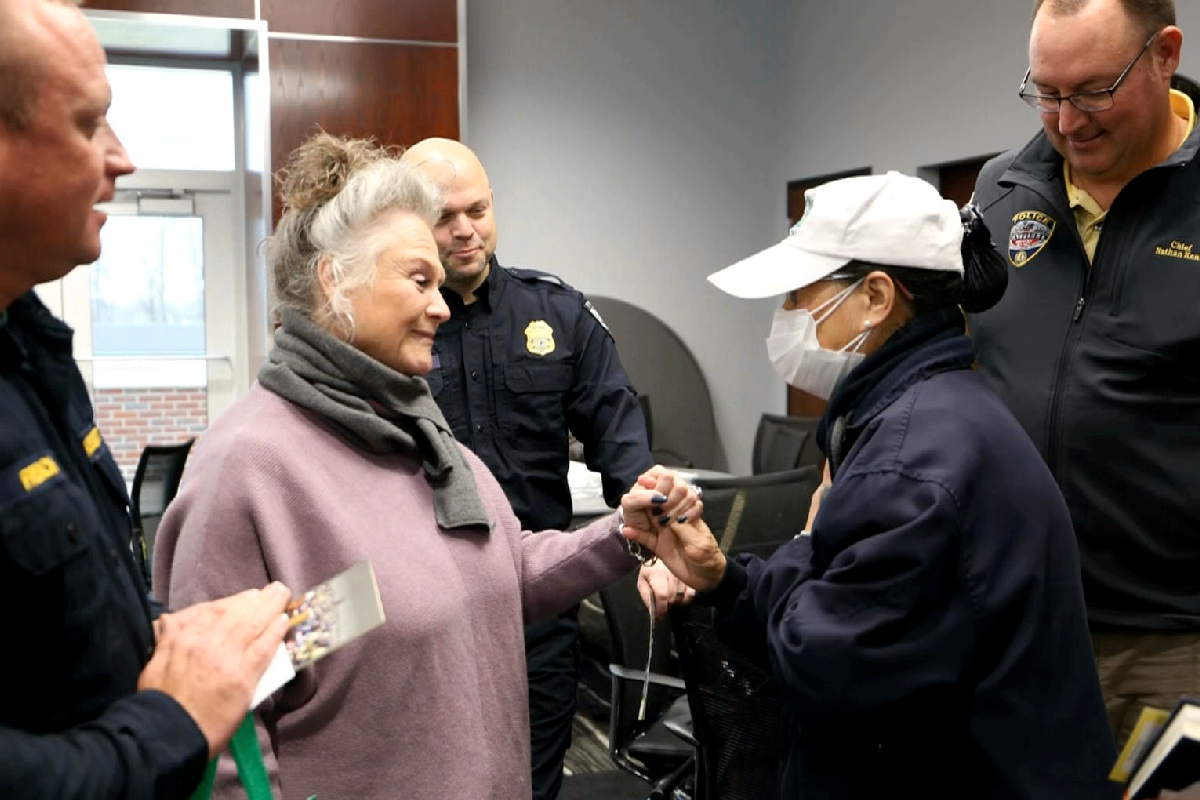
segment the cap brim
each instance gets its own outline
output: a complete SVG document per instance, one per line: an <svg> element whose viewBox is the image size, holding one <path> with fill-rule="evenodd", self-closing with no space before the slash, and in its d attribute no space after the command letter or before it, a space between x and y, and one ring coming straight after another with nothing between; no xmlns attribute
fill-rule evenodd
<svg viewBox="0 0 1200 800"><path fill-rule="evenodd" d="M802 288L823 278L848 263L849 258L823 255L800 249L794 243L794 239L789 238L769 248L708 276L708 280L720 290L738 298L756 299L782 295L790 291Z"/></svg>

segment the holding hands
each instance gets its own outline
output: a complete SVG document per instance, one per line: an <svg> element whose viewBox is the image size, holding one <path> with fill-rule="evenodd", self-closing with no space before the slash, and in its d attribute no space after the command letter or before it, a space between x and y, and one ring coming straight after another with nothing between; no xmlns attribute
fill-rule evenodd
<svg viewBox="0 0 1200 800"><path fill-rule="evenodd" d="M629 541L640 545L658 558L673 577L673 581L663 570L647 565L639 578L639 592L647 603L652 592L658 600L658 608L664 611L669 604L690 599L687 587L704 591L716 586L725 571L725 557L707 526L700 518L702 503L694 488L680 476L657 465L639 478L638 484L623 497L621 503L624 524L621 533Z"/></svg>

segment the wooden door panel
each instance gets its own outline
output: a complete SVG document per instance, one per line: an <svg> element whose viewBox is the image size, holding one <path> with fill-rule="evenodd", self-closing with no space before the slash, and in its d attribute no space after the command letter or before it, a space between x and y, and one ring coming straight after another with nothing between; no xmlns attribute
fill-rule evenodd
<svg viewBox="0 0 1200 800"><path fill-rule="evenodd" d="M275 39L270 39L271 86L271 140L273 169L278 170L288 154L319 126L336 135L373 137L382 144L407 146L427 136L459 137L458 80L458 48ZM276 199L275 219L279 213Z"/></svg>
<svg viewBox="0 0 1200 800"><path fill-rule="evenodd" d="M221 17L245 19L253 19L255 14L254 0L88 0L84 10L106 10Z"/></svg>
<svg viewBox="0 0 1200 800"><path fill-rule="evenodd" d="M262 0L262 14L272 32L302 33L359 37L374 39L426 41L452 43L457 42L457 4L455 0L357 0L353 2L331 2L327 0Z"/></svg>

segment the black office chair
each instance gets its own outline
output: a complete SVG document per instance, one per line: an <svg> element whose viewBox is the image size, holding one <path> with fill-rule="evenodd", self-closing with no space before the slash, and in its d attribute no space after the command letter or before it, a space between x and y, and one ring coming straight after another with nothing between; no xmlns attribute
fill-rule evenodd
<svg viewBox="0 0 1200 800"><path fill-rule="evenodd" d="M650 682L644 719L637 720L646 671L649 636L649 615L636 590L636 571L599 592L609 631L612 661L611 706L609 729L609 749L612 760L621 769L651 784L651 797L664 797L694 769L694 751L683 681L668 674L673 668L669 617L657 621L650 668Z"/></svg>
<svg viewBox="0 0 1200 800"><path fill-rule="evenodd" d="M173 445L147 445L141 453L132 484L131 501L135 546L141 550L141 561L145 580L150 586L150 566L152 562L154 541L158 525L168 505L177 493L182 476L185 463L195 438L191 438L182 443Z"/></svg>
<svg viewBox="0 0 1200 800"><path fill-rule="evenodd" d="M787 745L784 696L767 668L723 643L715 633L712 609L692 604L673 607L669 612L692 716L693 730L698 747L694 800L773 800L780 797L780 779Z"/></svg>
<svg viewBox="0 0 1200 800"><path fill-rule="evenodd" d="M808 465L820 465L822 458L815 436L815 430L819 419L812 418L784 416L764 413L759 420L752 452L752 473L759 474L796 469Z"/></svg>
<svg viewBox="0 0 1200 800"><path fill-rule="evenodd" d="M765 557L779 545L793 538L805 527L812 495L821 482L821 473L816 466L807 466L799 469L722 479L698 479L694 482L703 490L703 517L724 552L752 552Z"/></svg>

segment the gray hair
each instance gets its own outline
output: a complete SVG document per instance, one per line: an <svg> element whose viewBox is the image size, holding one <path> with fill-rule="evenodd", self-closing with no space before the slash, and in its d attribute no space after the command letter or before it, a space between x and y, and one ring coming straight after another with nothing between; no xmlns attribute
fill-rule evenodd
<svg viewBox="0 0 1200 800"><path fill-rule="evenodd" d="M352 340L355 326L347 295L356 288L372 285L376 275L376 262L382 246L382 235L387 229L389 212L408 212L433 226L441 213L442 202L439 190L422 172L386 154L345 176L334 169L328 173L327 185L340 186L332 196L309 208L287 208L268 244L268 258L274 278L277 311L290 307L322 325L333 323ZM319 267L327 259L334 279L328 295L320 288Z"/></svg>

